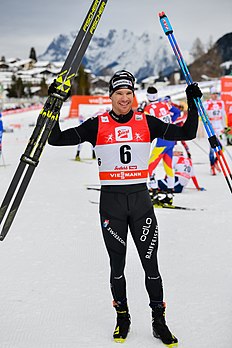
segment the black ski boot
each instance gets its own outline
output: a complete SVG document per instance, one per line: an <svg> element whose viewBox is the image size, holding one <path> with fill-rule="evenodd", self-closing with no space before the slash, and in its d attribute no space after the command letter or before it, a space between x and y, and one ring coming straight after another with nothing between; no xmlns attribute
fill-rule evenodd
<svg viewBox="0 0 232 348"><path fill-rule="evenodd" d="M114 307L117 313L117 321L115 329L113 335L114 341L118 343L123 343L126 339L129 332L131 322L130 320L130 316L127 304L118 304L118 303L114 301L113 303L113 307Z"/></svg>
<svg viewBox="0 0 232 348"><path fill-rule="evenodd" d="M173 194L172 190L167 190L166 192L160 191L159 196L159 201L160 205L165 205L163 204L172 205L173 203Z"/></svg>
<svg viewBox="0 0 232 348"><path fill-rule="evenodd" d="M80 151L78 150L76 154L75 160L78 161L80 161Z"/></svg>
<svg viewBox="0 0 232 348"><path fill-rule="evenodd" d="M96 159L96 155L94 149L92 152L92 159Z"/></svg>
<svg viewBox="0 0 232 348"><path fill-rule="evenodd" d="M156 306L152 308L152 325L153 333L154 337L160 339L167 347L172 348L177 347L178 345L178 341L176 337L171 333L167 325L166 326L165 313L166 304L164 303Z"/></svg>
<svg viewBox="0 0 232 348"><path fill-rule="evenodd" d="M153 205L159 205L159 199L158 190L156 189L149 189L149 194Z"/></svg>

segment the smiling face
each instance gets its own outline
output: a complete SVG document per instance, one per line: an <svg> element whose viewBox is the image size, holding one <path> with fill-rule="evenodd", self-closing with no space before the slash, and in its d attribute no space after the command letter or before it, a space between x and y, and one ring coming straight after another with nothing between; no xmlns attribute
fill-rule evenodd
<svg viewBox="0 0 232 348"><path fill-rule="evenodd" d="M114 112L118 115L125 115L131 110L134 96L133 91L132 91L129 89L117 89L111 96L112 104L112 108Z"/></svg>

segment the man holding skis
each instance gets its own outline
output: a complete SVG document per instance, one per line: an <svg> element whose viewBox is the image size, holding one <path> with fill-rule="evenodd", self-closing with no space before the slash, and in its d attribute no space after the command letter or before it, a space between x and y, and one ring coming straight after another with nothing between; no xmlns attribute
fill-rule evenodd
<svg viewBox="0 0 232 348"><path fill-rule="evenodd" d="M130 317L127 299L126 282L124 271L126 260L127 240L128 228L129 228L137 249L145 274L145 285L150 300L149 305L152 310L152 321L153 335L169 347L176 347L178 340L170 331L165 320L165 306L163 295L162 279L159 272L157 256L158 246L158 227L152 204L147 187L148 167L148 161L150 149L150 143L157 137L169 140L189 140L195 138L198 126L198 114L193 98L201 97L202 93L196 84L189 85L186 90L188 105L188 117L182 128L169 123L165 123L155 117L139 112L133 112L132 107L134 95L134 77L130 72L123 70L115 73L109 83L109 94L112 101L112 110L87 120L79 126L61 131L58 121L53 129L49 138L49 144L56 146L76 145L85 141L89 142L94 146L98 161L101 185L100 214L103 237L110 260L111 273L110 279L113 302L117 315L117 322L113 337L116 342L123 342L126 338L130 328ZM51 93L57 86L53 85L50 89Z"/></svg>

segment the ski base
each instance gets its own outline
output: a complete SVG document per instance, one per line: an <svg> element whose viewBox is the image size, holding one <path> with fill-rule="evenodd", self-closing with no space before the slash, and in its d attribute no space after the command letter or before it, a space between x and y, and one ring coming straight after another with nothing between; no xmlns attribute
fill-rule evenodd
<svg viewBox="0 0 232 348"><path fill-rule="evenodd" d="M119 343L124 343L126 340L126 338L114 338L114 342Z"/></svg>
<svg viewBox="0 0 232 348"><path fill-rule="evenodd" d="M163 344L167 347L170 348L174 348L178 347L178 343L174 343L172 344Z"/></svg>

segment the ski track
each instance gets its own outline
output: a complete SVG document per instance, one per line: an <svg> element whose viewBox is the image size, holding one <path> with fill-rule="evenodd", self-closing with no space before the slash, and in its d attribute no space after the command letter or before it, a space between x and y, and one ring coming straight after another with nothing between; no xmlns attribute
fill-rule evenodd
<svg viewBox="0 0 232 348"><path fill-rule="evenodd" d="M86 186L98 183L96 160L91 166L69 160L75 157L76 147L57 148L46 145L38 167L35 172L13 224L6 238L0 245L1 284L0 291L0 348L102 348L116 347L111 338L115 323L115 312L111 304L112 300L109 285L109 264L99 225L98 205L89 204L89 199L99 200L99 191L86 191ZM157 209L156 213L159 224L159 262L164 284L165 299L167 303L167 322L173 332L179 339L179 348L220 348L231 347L232 335L232 291L232 281L231 268L232 261L231 206L231 194L222 174L213 177L209 175L209 166L206 154L189 141L196 175L200 186L206 187L207 191L201 192L186 189L184 193L174 196L174 204L206 209L202 211L184 211ZM129 304L132 320L132 329L124 346L130 348L156 348L163 347L161 342L151 336L151 316L144 284L144 275L132 240L129 234L126 272ZM3 153L6 166L0 166L1 185L0 196L3 198L33 129L29 125L32 119L36 120L38 114L34 112L4 117L3 121L5 126L13 122L21 123L21 128L3 135ZM66 128L77 123L75 119L60 123L62 128ZM91 147L86 143L83 156L87 158L91 155ZM208 151L208 142L205 137L197 142ZM68 104L62 108L62 117L68 114ZM158 169L158 175L163 175L162 164ZM232 146L226 148L232 155ZM227 156L228 162L231 169L231 163Z"/></svg>

